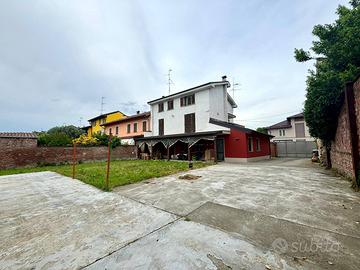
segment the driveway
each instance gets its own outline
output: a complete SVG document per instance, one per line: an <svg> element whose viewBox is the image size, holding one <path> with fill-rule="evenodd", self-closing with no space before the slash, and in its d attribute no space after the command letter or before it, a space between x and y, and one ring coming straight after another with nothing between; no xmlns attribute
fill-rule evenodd
<svg viewBox="0 0 360 270"><path fill-rule="evenodd" d="M282 269L360 269L360 195L351 190L350 183L329 173L305 160L282 159L250 164L232 164L224 163L190 172L200 178L192 180L178 179L179 174L118 188L112 193L103 192L77 181L51 173L38 173L0 177L0 269L74 269L84 267L88 269Z"/></svg>

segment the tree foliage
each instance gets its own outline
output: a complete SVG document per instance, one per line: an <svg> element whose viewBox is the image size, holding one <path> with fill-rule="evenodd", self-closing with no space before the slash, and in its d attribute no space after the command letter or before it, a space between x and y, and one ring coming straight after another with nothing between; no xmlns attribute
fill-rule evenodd
<svg viewBox="0 0 360 270"><path fill-rule="evenodd" d="M63 133L57 132L59 133L50 133L52 134L46 133L42 133L42 134L38 136L38 144L42 146L49 146L53 147L58 146L71 146L72 144L72 140L69 136L64 133Z"/></svg>
<svg viewBox="0 0 360 270"><path fill-rule="evenodd" d="M360 73L360 0L352 0L349 7L339 5L337 10L338 18L334 23L314 26L312 34L317 37L310 49L311 53L302 49L295 49L295 59L300 62L316 59L315 65L316 71L310 70L307 79L307 91L304 109L304 113L306 121L312 136L323 139L327 145L334 137L336 131L337 119L343 100L343 91L345 82L354 80Z"/></svg>
<svg viewBox="0 0 360 270"><path fill-rule="evenodd" d="M258 127L256 130L256 131L264 134L268 134L267 129L266 127Z"/></svg>
<svg viewBox="0 0 360 270"><path fill-rule="evenodd" d="M65 125L63 126L57 126L52 128L47 131L48 134L60 133L64 133L65 134L71 138L77 138L81 135L85 133L85 131L80 128L73 125Z"/></svg>
<svg viewBox="0 0 360 270"><path fill-rule="evenodd" d="M109 140L110 139L109 135L98 132L99 133L94 134L94 139L95 137L99 145L108 146ZM114 148L121 145L121 141L118 137L114 137L114 135L111 140L111 147Z"/></svg>

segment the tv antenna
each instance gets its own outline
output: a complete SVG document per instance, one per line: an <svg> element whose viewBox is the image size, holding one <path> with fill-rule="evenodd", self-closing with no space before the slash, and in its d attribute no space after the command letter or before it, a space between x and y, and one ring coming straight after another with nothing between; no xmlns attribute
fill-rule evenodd
<svg viewBox="0 0 360 270"><path fill-rule="evenodd" d="M105 102L104 101L105 97L103 95L101 98L101 106L100 115L104 114L103 113Z"/></svg>
<svg viewBox="0 0 360 270"><path fill-rule="evenodd" d="M168 75L168 92L169 96L171 92L171 84L174 84L172 80L171 79L171 75L172 69L169 69L168 72L167 77Z"/></svg>
<svg viewBox="0 0 360 270"><path fill-rule="evenodd" d="M241 89L236 87L238 86L239 87L240 87L240 83L236 83L233 78L232 83L232 92L233 96L232 94L233 99L235 99L235 91L239 91Z"/></svg>
<svg viewBox="0 0 360 270"><path fill-rule="evenodd" d="M80 117L79 120L79 127L83 126L82 125L82 121L83 117Z"/></svg>

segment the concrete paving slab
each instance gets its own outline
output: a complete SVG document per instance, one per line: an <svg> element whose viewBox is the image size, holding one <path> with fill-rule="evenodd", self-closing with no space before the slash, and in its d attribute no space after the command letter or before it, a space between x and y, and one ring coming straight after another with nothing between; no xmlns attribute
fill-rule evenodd
<svg viewBox="0 0 360 270"><path fill-rule="evenodd" d="M231 234L206 226L196 223L185 221L178 221L168 226L139 240L95 263L86 268L87 270L120 269L175 269L179 270L198 269L247 269L251 270L278 269L322 269L314 265L306 262L302 264L290 260L288 262L276 253L258 247L248 242L243 240L236 234Z"/></svg>
<svg viewBox="0 0 360 270"><path fill-rule="evenodd" d="M217 228L229 232L234 232L239 234L245 239L267 250L272 250L284 256L286 261L296 260L299 264L309 263L327 269L344 269L355 270L360 269L360 238L353 237L327 231L264 215L260 215L256 213L208 202L190 214L188 218L192 221Z"/></svg>
<svg viewBox="0 0 360 270"><path fill-rule="evenodd" d="M177 219L177 217L163 211L144 205L110 192L103 192L79 181L50 172L41 172L0 177L0 269L77 269L87 265L137 239Z"/></svg>
<svg viewBox="0 0 360 270"><path fill-rule="evenodd" d="M281 160L267 162L244 164L234 164L224 163L192 171L193 174L201 176L201 178L192 181L179 179L180 174L159 178L133 185L125 186L115 189L118 193L150 205L184 216L188 214L208 201L224 205L286 220L355 237L360 237L360 193L355 193L350 187L350 183L339 177L330 175L321 168L311 166L295 167L298 162L285 159L287 166L281 166ZM303 159L300 164L305 164Z"/></svg>

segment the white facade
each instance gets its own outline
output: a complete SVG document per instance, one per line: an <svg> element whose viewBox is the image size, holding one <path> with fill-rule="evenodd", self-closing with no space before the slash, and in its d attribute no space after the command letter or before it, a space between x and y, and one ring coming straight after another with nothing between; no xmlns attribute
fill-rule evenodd
<svg viewBox="0 0 360 270"><path fill-rule="evenodd" d="M307 126L305 121L303 117L301 118L290 118L288 119L289 123L289 126L287 127L272 128L268 128L268 134L275 136L271 139L272 143L274 141L314 141L315 139L310 135L308 126ZM304 127L304 134L296 134L296 125L303 125Z"/></svg>
<svg viewBox="0 0 360 270"><path fill-rule="evenodd" d="M151 136L159 136L159 119L164 119L164 135L182 134L185 133L185 122L184 118L186 114L195 113L195 132L200 132L224 130L228 130L230 129L209 123L209 119L213 118L224 121L228 121L228 114L233 113L233 109L237 106L227 92L227 88L230 84L226 81L221 82L210 83L175 94L154 101L148 102L151 106L151 117L152 129L151 133L146 133L144 137ZM191 105L181 106L181 98L193 94L195 95L195 103ZM168 109L168 101L173 100L173 109ZM159 113L159 104L164 103L164 110Z"/></svg>

